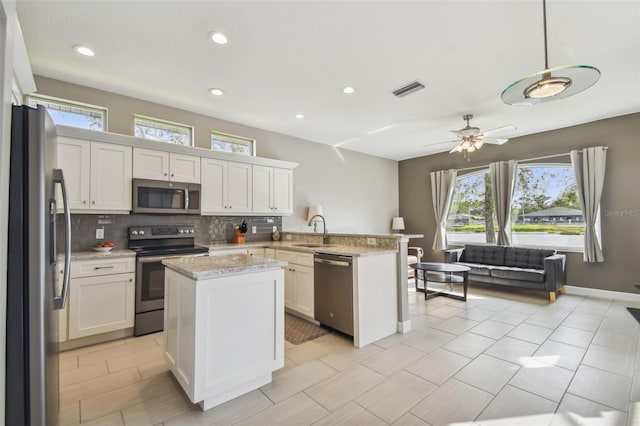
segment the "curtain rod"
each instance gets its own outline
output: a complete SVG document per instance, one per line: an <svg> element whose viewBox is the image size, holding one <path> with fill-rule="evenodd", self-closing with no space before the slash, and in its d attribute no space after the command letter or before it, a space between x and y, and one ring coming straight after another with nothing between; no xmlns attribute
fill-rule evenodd
<svg viewBox="0 0 640 426"><path fill-rule="evenodd" d="M569 156L571 154L568 152L566 153L556 154L552 155L537 157L525 159L518 160L517 159L518 163L527 162L546 159L561 157L565 156ZM457 170L458 172L462 171L466 171L485 168L489 166L487 165L483 165L481 166L477 166L458 169ZM605 150L609 149L605 145L604 150ZM583 152L579 151L577 152L581 153Z"/></svg>

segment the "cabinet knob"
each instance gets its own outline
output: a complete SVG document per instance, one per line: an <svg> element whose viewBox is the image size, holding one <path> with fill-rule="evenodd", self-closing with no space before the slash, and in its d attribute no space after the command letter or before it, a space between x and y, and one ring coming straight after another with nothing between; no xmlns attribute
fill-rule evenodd
<svg viewBox="0 0 640 426"><path fill-rule="evenodd" d="M85 204L86 204L86 200L83 200L82 203Z"/></svg>
<svg viewBox="0 0 640 426"><path fill-rule="evenodd" d="M164 176L167 176L169 174L165 173L164 172Z"/></svg>
<svg viewBox="0 0 640 426"><path fill-rule="evenodd" d="M91 201L93 202L91 203L95 205L97 203L95 201Z"/></svg>
<svg viewBox="0 0 640 426"><path fill-rule="evenodd" d="M174 174L172 172L171 177L174 177Z"/></svg>

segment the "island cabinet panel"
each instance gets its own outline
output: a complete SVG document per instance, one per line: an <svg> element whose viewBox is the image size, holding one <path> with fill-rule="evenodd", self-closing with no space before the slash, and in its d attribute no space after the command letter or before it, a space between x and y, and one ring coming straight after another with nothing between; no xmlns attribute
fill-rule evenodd
<svg viewBox="0 0 640 426"><path fill-rule="evenodd" d="M165 360L192 402L199 403L203 411L271 382L271 372L284 366L284 338L283 273L281 269L222 276L201 280L194 280L168 268L165 275Z"/></svg>

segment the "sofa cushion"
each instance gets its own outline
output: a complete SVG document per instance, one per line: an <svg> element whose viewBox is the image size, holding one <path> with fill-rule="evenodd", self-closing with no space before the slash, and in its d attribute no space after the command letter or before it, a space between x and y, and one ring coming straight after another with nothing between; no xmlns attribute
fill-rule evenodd
<svg viewBox="0 0 640 426"><path fill-rule="evenodd" d="M472 263L462 262L456 262L456 264L466 266L470 268L469 274L488 276L490 276L490 271L492 267L492 266L485 265Z"/></svg>
<svg viewBox="0 0 640 426"><path fill-rule="evenodd" d="M490 271L492 277L507 279L512 280L530 281L542 283L545 281L544 270L527 268L500 266L494 266Z"/></svg>
<svg viewBox="0 0 640 426"><path fill-rule="evenodd" d="M417 256L416 256L411 255L407 257L407 261L409 266L418 262L418 260Z"/></svg>
<svg viewBox="0 0 640 426"><path fill-rule="evenodd" d="M535 269L544 269L544 258L555 254L555 250L547 249L536 249L512 247L506 247L504 266Z"/></svg>
<svg viewBox="0 0 640 426"><path fill-rule="evenodd" d="M505 265L505 246L481 245L466 245L460 260L462 262L489 265Z"/></svg>

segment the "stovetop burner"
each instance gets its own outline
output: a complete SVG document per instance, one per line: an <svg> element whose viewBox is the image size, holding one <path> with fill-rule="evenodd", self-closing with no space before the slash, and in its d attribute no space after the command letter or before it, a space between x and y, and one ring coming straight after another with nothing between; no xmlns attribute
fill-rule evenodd
<svg viewBox="0 0 640 426"><path fill-rule="evenodd" d="M129 241L128 246L130 250L135 251L138 257L184 254L200 254L208 252L208 247L195 246L195 239L196 231L194 226L190 225L160 225L158 226L137 226L129 228Z"/></svg>

